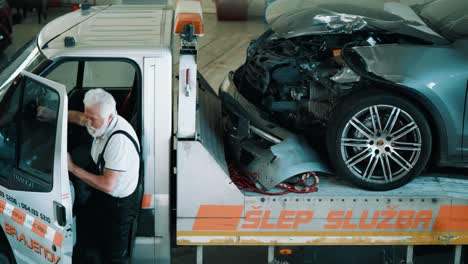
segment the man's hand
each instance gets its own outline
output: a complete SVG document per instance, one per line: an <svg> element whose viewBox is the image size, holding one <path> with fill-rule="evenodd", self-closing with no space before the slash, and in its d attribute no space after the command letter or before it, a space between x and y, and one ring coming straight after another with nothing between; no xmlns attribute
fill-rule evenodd
<svg viewBox="0 0 468 264"><path fill-rule="evenodd" d="M70 172L74 174L76 173L74 173L75 171L77 166L74 163L70 154L71 153L67 153L68 161L68 168L69 172Z"/></svg>
<svg viewBox="0 0 468 264"><path fill-rule="evenodd" d="M76 111L69 111L68 114L68 121L74 124L85 127L87 125L88 121L84 113Z"/></svg>
<svg viewBox="0 0 468 264"><path fill-rule="evenodd" d="M107 193L111 193L115 186L118 178L120 176L121 172L111 170L107 169L104 170L104 175L96 175L86 171L75 164L74 163L70 154L68 153L68 171L74 175L82 181L94 188Z"/></svg>
<svg viewBox="0 0 468 264"><path fill-rule="evenodd" d="M46 107L42 106L38 106L37 109L37 117L36 115L37 120L41 121L42 122L49 122L55 119L56 117L56 113L50 109Z"/></svg>

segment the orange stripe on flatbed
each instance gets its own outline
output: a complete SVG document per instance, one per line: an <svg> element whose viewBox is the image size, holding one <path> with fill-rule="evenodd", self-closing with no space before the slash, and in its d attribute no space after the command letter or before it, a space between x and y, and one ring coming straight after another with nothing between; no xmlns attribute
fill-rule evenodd
<svg viewBox="0 0 468 264"><path fill-rule="evenodd" d="M200 207L192 229L196 231L209 230L221 230L226 231L233 230L237 230L238 226L240 222L243 210L243 206L234 205L230 206L222 205L202 205Z"/></svg>
<svg viewBox="0 0 468 264"><path fill-rule="evenodd" d="M216 232L212 231L177 231L177 244L180 245L449 245L464 245L468 243L468 232L434 232L427 231L405 232L363 232L359 231L345 232L331 232L327 231L307 232L242 232L220 231ZM443 238L448 235L454 236L450 241ZM294 239L286 242L285 238L289 239L294 238L304 238L302 239ZM204 237L202 242L196 237ZM239 241L239 237L245 238ZM271 240L266 238L271 236ZM282 237L283 241L279 242Z"/></svg>
<svg viewBox="0 0 468 264"><path fill-rule="evenodd" d="M364 237L383 236L393 237L398 236L440 236L446 234L446 232L426 231L408 231L404 232L400 231L297 231L293 232L289 231L221 231L176 231L177 236L244 236L253 237L253 236L276 237L301 237L324 236ZM460 235L467 236L468 232L454 232Z"/></svg>
<svg viewBox="0 0 468 264"><path fill-rule="evenodd" d="M441 206L437 217L434 223L433 230L436 231L468 231L468 205L449 205L447 206Z"/></svg>
<svg viewBox="0 0 468 264"><path fill-rule="evenodd" d="M143 209L147 209L152 207L153 197L151 194L144 194L142 201L141 209L142 208Z"/></svg>

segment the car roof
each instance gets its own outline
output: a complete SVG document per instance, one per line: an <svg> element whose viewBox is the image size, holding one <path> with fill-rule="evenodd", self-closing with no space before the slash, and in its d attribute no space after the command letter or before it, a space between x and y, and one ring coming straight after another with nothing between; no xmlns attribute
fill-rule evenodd
<svg viewBox="0 0 468 264"><path fill-rule="evenodd" d="M44 55L51 59L61 54L67 54L73 56L73 54L78 54L82 56L104 53L111 53L122 54L122 52L129 53L136 53L171 49L171 45L173 10L161 5L110 5L108 6L94 6L87 10L79 10L65 15L54 20L45 26L38 36L38 45ZM74 39L75 45L65 45L65 38Z"/></svg>

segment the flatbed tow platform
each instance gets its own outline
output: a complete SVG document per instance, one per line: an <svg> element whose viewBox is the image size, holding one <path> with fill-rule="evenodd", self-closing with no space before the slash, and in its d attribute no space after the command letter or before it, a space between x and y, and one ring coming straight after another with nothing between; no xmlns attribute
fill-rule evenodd
<svg viewBox="0 0 468 264"><path fill-rule="evenodd" d="M344 178L331 175L321 175L317 192L304 194L289 194L274 196L243 191L235 185L230 177L224 151L223 130L220 120L221 104L218 97L201 77L198 92L199 100L196 117L197 137L191 140L183 139L176 140L177 158L177 231L176 240L178 245L324 245L459 245L468 244L468 179L462 175L439 173L419 176L407 185L395 190L382 192L366 191L352 185Z"/></svg>

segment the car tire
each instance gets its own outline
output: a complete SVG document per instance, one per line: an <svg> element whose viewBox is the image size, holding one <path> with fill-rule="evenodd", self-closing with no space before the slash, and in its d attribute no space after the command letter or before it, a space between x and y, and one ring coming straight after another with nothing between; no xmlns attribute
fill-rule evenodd
<svg viewBox="0 0 468 264"><path fill-rule="evenodd" d="M424 114L413 104L402 97L389 93L377 91L363 91L346 98L336 107L327 130L327 148L331 163L333 164L337 175L342 175L348 178L356 185L367 190L380 191L395 189L404 185L420 174L427 164L431 154L432 144L432 137L430 128Z"/></svg>

